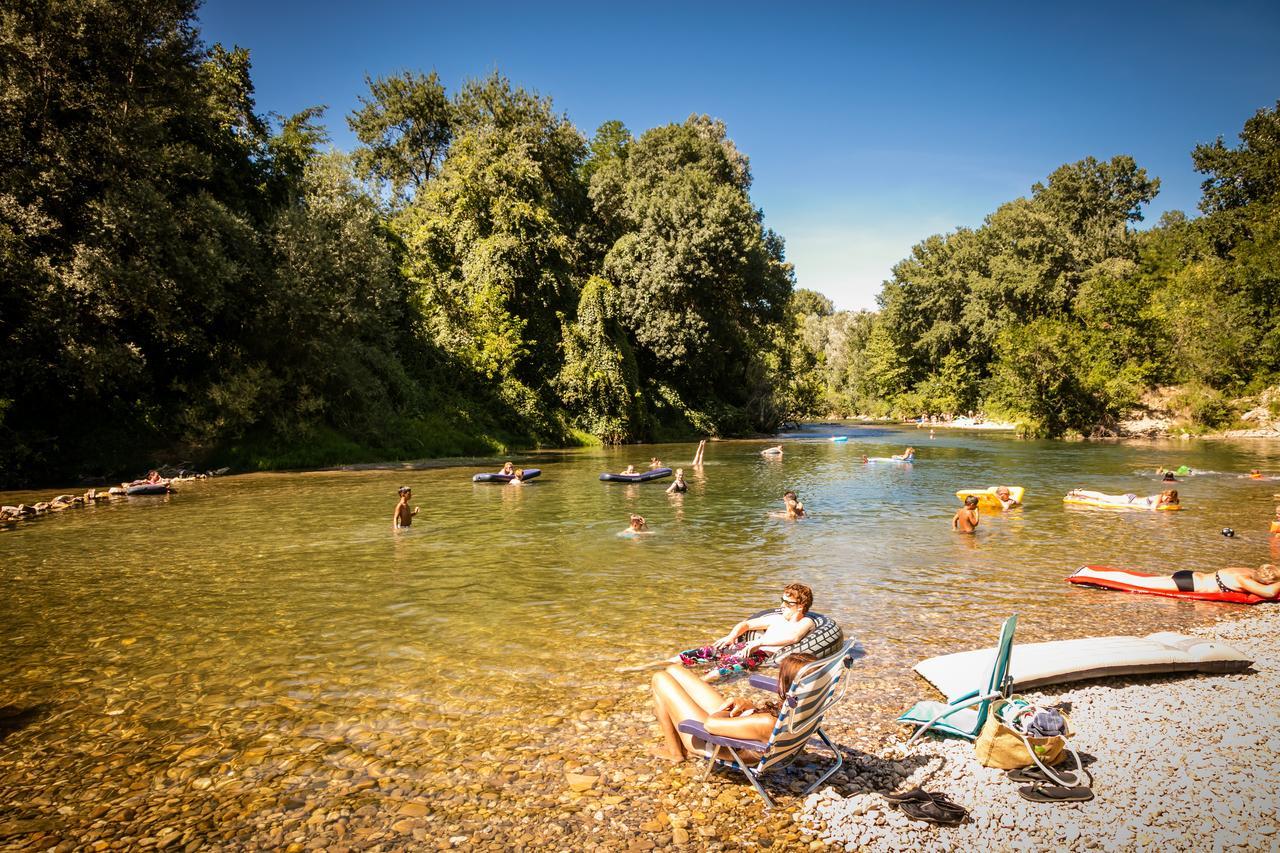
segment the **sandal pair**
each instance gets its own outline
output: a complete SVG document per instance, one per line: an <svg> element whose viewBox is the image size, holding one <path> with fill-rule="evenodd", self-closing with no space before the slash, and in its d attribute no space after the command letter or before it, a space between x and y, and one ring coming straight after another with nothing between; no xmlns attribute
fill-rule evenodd
<svg viewBox="0 0 1280 853"><path fill-rule="evenodd" d="M964 821L968 815L967 810L944 795L928 792L918 787L900 794L885 794L885 798L896 805L907 816L912 819L941 825L954 826Z"/></svg>

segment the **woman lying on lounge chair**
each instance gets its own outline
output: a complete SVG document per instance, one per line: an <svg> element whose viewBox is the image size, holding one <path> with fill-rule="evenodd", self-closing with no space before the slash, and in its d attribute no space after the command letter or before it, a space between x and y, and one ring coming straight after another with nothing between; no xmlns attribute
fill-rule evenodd
<svg viewBox="0 0 1280 853"><path fill-rule="evenodd" d="M728 699L693 673L678 665L669 666L666 671L655 674L652 681L656 713L664 738L664 746L652 754L670 762L681 762L692 752L700 752L707 746L704 742L677 730L679 723L685 720L696 720L702 723L709 734L767 742L777 721L778 711L799 670L818 659L809 654L797 653L788 656L779 663L778 686L778 701L755 705L741 698ZM748 764L759 758L745 751L740 753Z"/></svg>

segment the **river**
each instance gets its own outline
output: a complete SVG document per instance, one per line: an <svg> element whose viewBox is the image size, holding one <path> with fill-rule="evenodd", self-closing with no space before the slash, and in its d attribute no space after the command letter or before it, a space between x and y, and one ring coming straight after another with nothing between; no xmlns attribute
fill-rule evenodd
<svg viewBox="0 0 1280 853"><path fill-rule="evenodd" d="M659 456L673 467L692 459L694 444L541 452L516 459L544 473L523 488L471 483L476 468L412 468L232 476L182 484L171 497L130 499L54 514L0 530L0 819L46 821L45 836L17 833L11 840L60 838L130 845L174 826L172 841L289 840L291 809L336 811L362 842L358 806L383 799L426 802L429 813L466 833L468 815L490 820L516 792L528 813L561 808L560 790L545 791L550 772L589 764L598 749L621 749L609 731L645 736L645 677L616 669L716 637L745 613L775 604L782 586L798 580L814 587L815 610L836 618L869 652L847 704L882 732L897 710L932 691L909 670L926 656L993 643L1001 618L1016 610L1020 641L1176 629L1221 617L1226 606L1073 588L1062 579L1084 562L1163 571L1257 564L1278 558L1268 530L1280 481L1242 478L1250 468L1280 472L1280 449L1261 441L1169 441L1115 444L1022 441L1001 433L843 425L813 425L779 437L786 451L777 461L759 455L769 441L712 442L685 495L666 496L665 483L606 485L596 475ZM1178 481L1184 512L1118 512L1064 507L1060 498L1072 487L1147 494L1161 490L1154 468L1183 464L1201 472ZM950 531L956 488L1024 485L1026 507L983 517L974 537ZM411 528L393 533L390 520L399 485L410 485L421 511ZM798 522L776 517L784 489L797 489L810 515ZM917 448L916 464L861 464L861 456L890 456L910 444ZM631 512L647 517L652 534L620 538ZM33 502L52 493L4 493L2 503Z"/></svg>

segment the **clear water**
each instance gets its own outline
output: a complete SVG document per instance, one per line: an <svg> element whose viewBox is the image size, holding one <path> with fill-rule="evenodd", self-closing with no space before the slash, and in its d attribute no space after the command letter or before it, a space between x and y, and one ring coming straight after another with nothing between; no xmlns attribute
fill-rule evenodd
<svg viewBox="0 0 1280 853"><path fill-rule="evenodd" d="M1175 629L1222 616L1226 607L1074 588L1062 579L1084 562L1171 572L1277 560L1276 539L1267 534L1280 481L1242 478L1249 468L1280 472L1280 448L1258 441L1125 444L1023 442L1003 434L899 428L817 425L783 436L784 458L761 458L766 441L711 442L702 470L687 469L689 493L667 497L664 482L636 485L601 484L596 475L658 455L674 467L692 458L693 444L541 453L517 461L545 472L523 488L470 483L477 468L379 470L238 476L186 484L168 498L140 498L64 512L0 530L0 704L10 709L0 757L0 801L23 801L46 794L133 804L140 816L160 798L197 796L251 815L262 792L307 792L392 773L422 793L451 787L444 771L465 765L478 742L498 743L511 755L533 749L574 751L576 730L562 719L583 709L640 709L646 677L614 670L710 639L747 612L773 605L786 582L803 581L815 588L815 609L836 618L870 653L850 698L860 712L880 720L929 690L908 671L922 657L992 643L1000 618L1017 610L1020 641ZM1182 513L1123 513L1063 507L1060 497L1072 487L1147 494L1161 490L1153 469L1159 464L1216 472L1181 478ZM956 488L1024 485L1026 508L984 516L974 537L950 531ZM412 485L422 512L409 530L393 532L389 521L401 484ZM800 522L775 517L785 489L796 488L811 515ZM886 456L916 446L916 465L861 464L860 455ZM619 537L633 511L647 516L652 535ZM4 504L49 497L8 493Z"/></svg>

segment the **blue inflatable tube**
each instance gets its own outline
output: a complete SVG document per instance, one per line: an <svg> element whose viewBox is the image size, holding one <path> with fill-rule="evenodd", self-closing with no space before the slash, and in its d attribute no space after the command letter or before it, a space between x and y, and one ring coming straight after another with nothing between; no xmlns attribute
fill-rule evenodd
<svg viewBox="0 0 1280 853"><path fill-rule="evenodd" d="M673 475L672 469L663 467L632 475L609 473L602 473L599 478L601 481L608 482L635 483L645 482L660 479Z"/></svg>
<svg viewBox="0 0 1280 853"><path fill-rule="evenodd" d="M513 475L498 473L480 473L473 476L473 482L480 483L488 482L507 483L514 479ZM523 480L527 481L540 475L540 469L529 468L523 470Z"/></svg>

